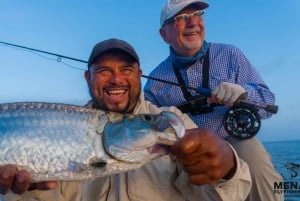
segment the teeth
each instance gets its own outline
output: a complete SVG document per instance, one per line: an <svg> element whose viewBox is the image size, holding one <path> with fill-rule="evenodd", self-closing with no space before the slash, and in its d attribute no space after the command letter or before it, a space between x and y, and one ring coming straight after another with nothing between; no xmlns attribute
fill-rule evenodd
<svg viewBox="0 0 300 201"><path fill-rule="evenodd" d="M107 93L112 94L118 94L123 93L126 91L124 90L111 90Z"/></svg>
<svg viewBox="0 0 300 201"><path fill-rule="evenodd" d="M186 34L187 35L192 35L200 33L196 31L195 32L191 32Z"/></svg>

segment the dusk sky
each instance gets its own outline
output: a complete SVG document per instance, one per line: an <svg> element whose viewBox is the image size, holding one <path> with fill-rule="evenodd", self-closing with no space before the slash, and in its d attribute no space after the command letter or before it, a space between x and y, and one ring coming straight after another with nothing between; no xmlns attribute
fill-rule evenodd
<svg viewBox="0 0 300 201"><path fill-rule="evenodd" d="M144 75L148 75L152 69L168 56L169 48L159 36L159 20L160 12L165 0L154 0L150 1L138 0L102 0L74 1L58 0L44 1L30 0L26 1L8 0L2 0L0 10L0 42L11 43L80 59L87 60L92 48L97 42L113 37L125 40L132 44L139 54ZM204 16L206 27L206 38L207 42L226 43L234 45L241 49L261 75L269 87L276 94L276 103L279 107L279 112L268 119L262 121L262 127L257 137L263 141L292 140L300 139L300 97L299 93L300 67L300 39L300 0L267 0L263 1L259 0L249 1L227 0L229 1L207 1L211 4ZM83 74L87 66L83 63L77 62L48 55L24 50L0 44L0 103L8 102L29 101L55 102L82 105L89 101L89 94Z"/></svg>

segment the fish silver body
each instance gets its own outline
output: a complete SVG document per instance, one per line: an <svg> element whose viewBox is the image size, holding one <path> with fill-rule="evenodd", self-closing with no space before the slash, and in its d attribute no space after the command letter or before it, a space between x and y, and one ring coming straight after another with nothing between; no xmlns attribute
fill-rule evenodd
<svg viewBox="0 0 300 201"><path fill-rule="evenodd" d="M0 104L0 167L7 164L13 164L17 165L18 169L24 169L31 172L31 176L32 182L55 180L67 181L74 180L81 180L115 174L139 168L145 164L156 158L167 154L165 147L173 144L176 140L184 135L184 127L180 119L173 113L169 112L165 112L155 115L144 114L124 116L120 114L105 112L101 110L67 104L51 103L19 102L21 103L8 103Z"/></svg>

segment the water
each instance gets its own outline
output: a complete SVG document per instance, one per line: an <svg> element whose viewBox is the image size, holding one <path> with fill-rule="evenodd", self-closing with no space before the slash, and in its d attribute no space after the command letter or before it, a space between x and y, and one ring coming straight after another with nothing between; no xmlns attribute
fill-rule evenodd
<svg viewBox="0 0 300 201"><path fill-rule="evenodd" d="M289 184L293 184L298 185L299 188L300 188L300 140L296 140L294 141L289 141L269 142L265 142L263 143L265 147L269 152L271 154L274 165L277 171L283 176L284 180L288 185L290 189L296 187ZM299 190L299 192L294 193L286 193L285 196L285 201L300 201L300 189ZM1 201L1 197L0 200Z"/></svg>
<svg viewBox="0 0 300 201"><path fill-rule="evenodd" d="M286 189L285 197L285 201L300 201L300 140L296 140L292 141L267 142L263 143L266 149L268 150L272 157L273 163L276 169L282 176L284 180L284 185L280 186L279 190ZM278 185L277 187L276 189L278 189Z"/></svg>

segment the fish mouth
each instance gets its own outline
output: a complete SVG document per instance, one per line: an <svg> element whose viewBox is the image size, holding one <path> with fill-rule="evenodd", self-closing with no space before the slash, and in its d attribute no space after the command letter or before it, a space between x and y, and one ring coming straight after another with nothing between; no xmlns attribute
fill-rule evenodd
<svg viewBox="0 0 300 201"><path fill-rule="evenodd" d="M170 146L166 145L157 144L153 144L153 145L145 147L140 149L132 150L123 149L119 147L110 147L114 149L114 153L112 155L111 151L109 154L116 160L128 163L138 163L143 164L156 158L160 157L169 153Z"/></svg>
<svg viewBox="0 0 300 201"><path fill-rule="evenodd" d="M171 146L166 145L156 144L152 146L147 148L147 150L150 155L153 154L164 155L169 153L170 147Z"/></svg>

